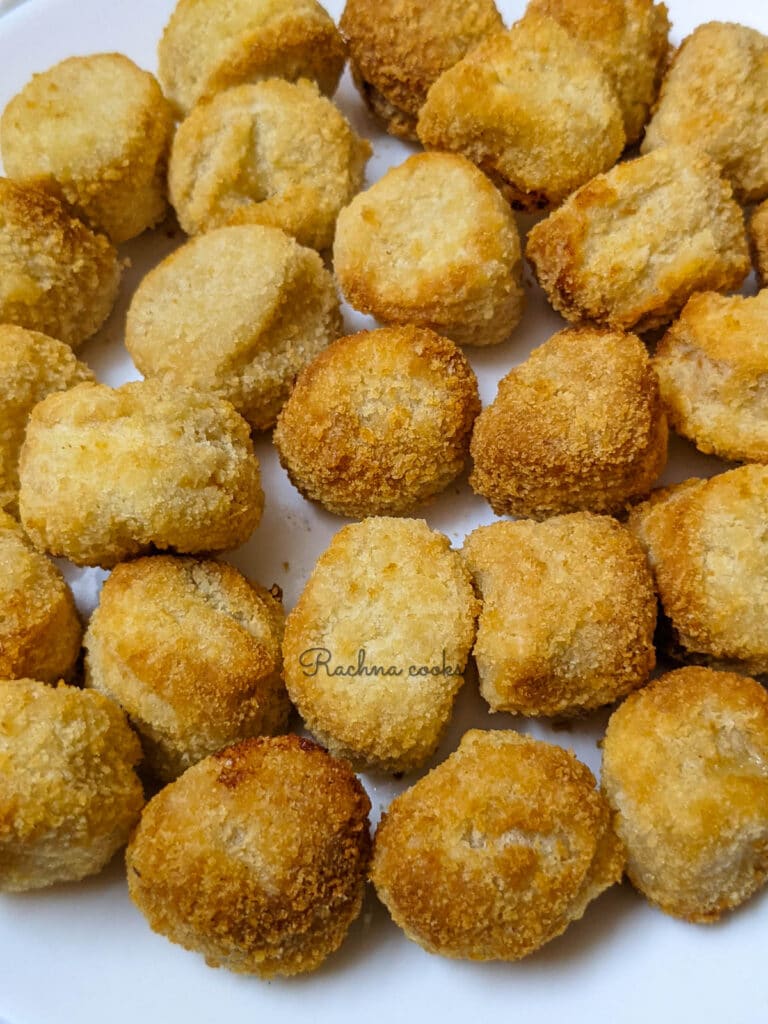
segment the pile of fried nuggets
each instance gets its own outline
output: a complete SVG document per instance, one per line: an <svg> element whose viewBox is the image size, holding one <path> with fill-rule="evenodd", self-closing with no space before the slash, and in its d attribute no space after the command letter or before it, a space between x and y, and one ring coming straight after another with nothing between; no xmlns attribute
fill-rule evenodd
<svg viewBox="0 0 768 1024"><path fill-rule="evenodd" d="M159 46L159 81L117 53L70 59L31 79L1 115L0 254L0 889L26 890L97 873L126 842L129 892L154 929L219 966L267 977L313 970L339 945L360 909L366 878L410 939L450 958L518 960L553 939L623 874L661 910L694 922L712 921L750 897L768 878L768 695L751 676L768 672L768 291L737 296L751 265L742 207L768 198L768 38L739 24L706 23L671 53L666 7L651 0L538 0L506 31L492 0L348 0L339 31L315 0L179 0ZM278 456L300 494L355 522L336 533L286 622L278 588L264 589L213 556L248 539L265 503L251 433L272 429ZM577 716L619 701L605 733L601 787L571 752L511 730L470 731L450 757L392 801L371 843L368 797L353 771L414 772L436 752L472 654L488 708L533 717ZM127 312L126 345L144 379L112 390L73 354L108 318L123 270L116 246L164 219L167 195L189 240L142 280ZM571 323L500 380L497 398L481 411L476 378L460 346L491 346L507 339L523 315L522 251L513 209L551 211L530 230L525 253L552 305ZM360 193L370 148L330 100L347 58L362 98L390 132L427 147ZM503 518L468 535L461 552L423 521L404 517L460 477L471 452L471 487ZM703 451L743 464L717 476L652 490L667 462L668 422ZM83 631L70 589L48 555L112 569L85 634L84 686L77 676ZM330 250L342 295L384 326L344 338L336 284L320 253ZM751 215L752 250L760 283L768 282L768 202ZM652 680L657 644L683 667ZM292 705L321 745L287 732ZM637 333L662 335L652 359ZM155 795L146 805L138 764ZM616 163L636 143L642 155Z"/></svg>

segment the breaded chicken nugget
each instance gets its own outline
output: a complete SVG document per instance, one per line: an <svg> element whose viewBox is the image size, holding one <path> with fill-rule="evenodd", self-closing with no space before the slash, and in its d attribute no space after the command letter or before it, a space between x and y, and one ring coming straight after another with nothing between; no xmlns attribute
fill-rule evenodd
<svg viewBox="0 0 768 1024"><path fill-rule="evenodd" d="M453 342L421 327L399 326L343 337L325 349L301 374L292 393L279 416L273 438L281 461L295 487L307 498L317 501L334 514L353 517L407 512L444 490L462 471L467 457L472 424L480 408L477 380L467 360Z"/></svg>
<svg viewBox="0 0 768 1024"><path fill-rule="evenodd" d="M508 30L488 37L438 79L430 89L418 121L418 135L425 147L461 152L489 174L516 208L528 210L551 208L563 201L570 192L615 163L625 145L622 114L613 88L588 48L572 37L554 20L532 12Z"/></svg>
<svg viewBox="0 0 768 1024"><path fill-rule="evenodd" d="M765 530L768 519L768 466L753 464L727 472L708 480L694 479L654 494L650 500L634 509L629 524L645 549L652 568L663 609L671 624L676 649L671 652L679 657L752 674L768 673L768 537Z"/></svg>
<svg viewBox="0 0 768 1024"><path fill-rule="evenodd" d="M55 337L75 348L97 331L109 315L116 299L121 273L116 251L106 238L92 231L69 213L60 201L35 189L20 186L0 177L0 323L11 323Z"/></svg>
<svg viewBox="0 0 768 1024"><path fill-rule="evenodd" d="M388 133L415 140L417 116L433 83L486 36L503 29L503 23L493 0L347 0L339 25L348 45L353 78L366 104L384 123Z"/></svg>
<svg viewBox="0 0 768 1024"><path fill-rule="evenodd" d="M592 321L606 326L643 332L667 324L696 290L728 291L740 288L749 270L749 254L742 213L713 161L689 148L669 146L620 165L579 189L562 207L532 228L525 251L553 307L571 322Z"/></svg>
<svg viewBox="0 0 768 1024"><path fill-rule="evenodd" d="M0 510L0 679L33 677L47 683L70 677L80 652L82 628L71 591L58 569L43 555L35 551L14 519Z"/></svg>
<svg viewBox="0 0 768 1024"><path fill-rule="evenodd" d="M349 926L360 912L370 852L369 799L346 762L336 760L311 741L293 735L246 740L201 761L150 801L129 846L127 864L130 896L156 931L189 950L204 954L208 965L267 978L313 971L341 945Z"/></svg>
<svg viewBox="0 0 768 1024"><path fill-rule="evenodd" d="M100 565L107 569L125 558L155 549L171 549L185 553L226 550L246 541L259 521L263 505L259 468L247 424L226 401L188 389L174 389L157 381L130 382L115 390L103 385L83 384L69 391L51 395L33 409L20 462L20 514L25 529L38 548L65 557L80 565Z"/></svg>
<svg viewBox="0 0 768 1024"><path fill-rule="evenodd" d="M334 246L334 267L342 291L354 307L387 323L412 323L432 329L461 344L486 345L504 341L521 318L523 306L522 265L518 228L509 206L484 174L461 155L427 152L410 157L405 163L388 171L375 185L355 198L339 215Z"/></svg>
<svg viewBox="0 0 768 1024"><path fill-rule="evenodd" d="M248 581L236 569L224 563L157 555L118 565L105 583L86 635L86 683L121 704L141 737L147 764L155 776L168 782L206 756L242 738L284 730L290 708L282 678L281 648L285 615L278 595Z"/></svg>
<svg viewBox="0 0 768 1024"><path fill-rule="evenodd" d="M393 801L381 821L375 837L372 877L378 895L407 936L430 952L449 957L476 960L519 960L565 931L568 925L581 917L591 901L622 877L624 851L612 828L611 813L588 768L566 750L514 732L470 730L453 755Z"/></svg>
<svg viewBox="0 0 768 1024"><path fill-rule="evenodd" d="M289 82L273 79L234 88L196 106L177 131L172 148L169 172L170 197L184 231L192 235L232 223L256 223L282 228L304 245L322 250L331 246L338 213L361 187L366 163L372 151L368 142L358 137L340 111L309 81Z"/></svg>
<svg viewBox="0 0 768 1024"><path fill-rule="evenodd" d="M117 705L99 694L60 684L56 688L30 679L0 680L0 891L23 891L80 879L100 872L127 840L144 804L142 785L133 767L140 761L140 744Z"/></svg>
<svg viewBox="0 0 768 1024"><path fill-rule="evenodd" d="M293 612L287 618L284 646L285 678L290 696L311 732L334 753L348 758L357 766L391 772L408 771L423 763L435 750L449 720L475 634L475 620L479 608L466 567L445 536L430 530L424 521L384 518L371 518L340 530L319 560Z"/></svg>
<svg viewBox="0 0 768 1024"><path fill-rule="evenodd" d="M700 148L717 162L732 185L737 199L743 202L752 202L768 196L768 37L753 29L739 24L711 22L700 26L681 44L663 84L658 104L643 141L642 152L648 153L662 146L682 144Z"/></svg>
<svg viewBox="0 0 768 1024"><path fill-rule="evenodd" d="M697 923L708 923L747 900L765 883L768 872L768 694L754 679L694 666L669 673L627 699L611 717L603 745L602 786L617 815L617 831L627 847L627 873L638 890L666 913Z"/></svg>
<svg viewBox="0 0 768 1024"><path fill-rule="evenodd" d="M180 114L187 114L198 101L237 85L275 77L294 81L303 77L316 81L322 92L330 96L335 92L345 63L345 46L333 20L316 0L226 0L179 0L165 29L158 47L159 77L165 92Z"/></svg>
<svg viewBox="0 0 768 1024"><path fill-rule="evenodd" d="M691 439L700 450L731 460L768 462L768 289L754 297L726 296L711 292L696 294L689 300L682 313L663 338L652 362L659 378L662 398L671 423L680 434Z"/></svg>
<svg viewBox="0 0 768 1024"><path fill-rule="evenodd" d="M155 78L120 53L106 53L67 59L33 78L7 105L0 121L3 163L8 176L50 192L69 203L77 214L95 228L104 231L116 245L161 222L166 212L166 170L173 126L172 111Z"/></svg>
<svg viewBox="0 0 768 1024"><path fill-rule="evenodd" d="M754 211L749 222L749 235L754 265L757 279L761 288L768 286L768 200L758 206Z"/></svg>
<svg viewBox="0 0 768 1024"><path fill-rule="evenodd" d="M619 512L630 501L646 494L666 465L668 426L660 401L658 383L644 346L635 335L590 327L562 330L532 352L528 359L500 381L496 400L477 417L470 445L474 468L469 481L475 492L485 497L498 515L509 514L542 519L555 514L583 510L607 513Z"/></svg>
<svg viewBox="0 0 768 1024"><path fill-rule="evenodd" d="M657 603L651 574L641 545L614 519L585 512L552 518L542 523L500 521L473 531L464 543L463 554L483 601L474 653L477 664L481 692L493 711L504 711L531 716L573 715L608 704L644 684L655 665L654 635Z"/></svg>

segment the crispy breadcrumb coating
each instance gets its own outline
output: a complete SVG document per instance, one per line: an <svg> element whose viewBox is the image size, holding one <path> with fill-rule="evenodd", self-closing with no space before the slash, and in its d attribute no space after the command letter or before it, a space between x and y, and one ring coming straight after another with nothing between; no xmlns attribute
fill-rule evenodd
<svg viewBox="0 0 768 1024"><path fill-rule="evenodd" d="M749 222L749 235L754 265L757 279L761 288L768 286L768 200L758 206L753 212Z"/></svg>

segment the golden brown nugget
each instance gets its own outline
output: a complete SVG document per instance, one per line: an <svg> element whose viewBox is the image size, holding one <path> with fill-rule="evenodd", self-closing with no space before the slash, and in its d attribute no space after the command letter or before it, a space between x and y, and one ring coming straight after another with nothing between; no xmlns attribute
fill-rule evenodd
<svg viewBox="0 0 768 1024"><path fill-rule="evenodd" d="M701 661L723 668L755 674L768 673L768 540L765 527L768 516L768 466L751 464L706 480L693 479L653 494L650 500L634 510L628 523L647 552L664 612L670 621L675 647L671 653L686 660Z"/></svg>
<svg viewBox="0 0 768 1024"><path fill-rule="evenodd" d="M462 552L483 601L474 651L481 693L492 710L532 716L576 715L610 703L644 684L655 665L654 634L657 604L652 577L641 545L614 519L585 512L551 518L543 523L499 521L475 530L467 538Z"/></svg>
<svg viewBox="0 0 768 1024"><path fill-rule="evenodd" d="M668 430L660 399L658 383L644 346L635 335L592 327L564 329L532 352L528 359L500 381L496 400L477 417L470 445L474 468L469 481L475 492L485 497L496 513L538 518L581 510L616 514L632 501L647 494L666 465Z"/></svg>
<svg viewBox="0 0 768 1024"><path fill-rule="evenodd" d="M186 115L197 102L234 86L275 77L294 81L302 77L316 81L322 92L330 96L335 92L345 61L344 43L333 21L321 5L313 0L229 0L225 5L218 0L179 0L165 29L158 47L159 77L165 92L179 113Z"/></svg>
<svg viewBox="0 0 768 1024"><path fill-rule="evenodd" d="M504 28L503 23L493 0L380 0L347 0L340 22L340 27L348 45L352 76L362 97L372 112L383 121L387 131L394 135L415 140L417 117L432 84L485 37Z"/></svg>
<svg viewBox="0 0 768 1024"><path fill-rule="evenodd" d="M79 383L93 380L93 374L87 366L75 358L70 346L45 335L12 325L0 324L0 508L16 516L18 509L18 458L24 439L28 417L35 405L50 393L67 389Z"/></svg>
<svg viewBox="0 0 768 1024"><path fill-rule="evenodd" d="M71 591L58 569L44 556L34 549L15 520L0 510L0 679L33 677L47 683L70 677L80 652L82 627Z"/></svg>
<svg viewBox="0 0 768 1024"><path fill-rule="evenodd" d="M21 186L5 178L0 178L0 323L9 323L51 335L75 349L98 330L111 311L118 293L121 270L116 251L106 238L92 231L69 212L59 200L36 189Z"/></svg>
<svg viewBox="0 0 768 1024"><path fill-rule="evenodd" d="M124 559L156 549L189 553L218 551L233 548L247 540L259 522L263 506L259 468L247 424L227 401L189 389L174 389L157 381L138 381L113 390L105 385L83 384L67 392L52 395L36 406L30 418L20 462L20 516L25 529L39 550L66 557L79 565L100 565L107 569Z"/></svg>
<svg viewBox="0 0 768 1024"><path fill-rule="evenodd" d="M105 53L84 57L72 57L37 75L9 102L0 119L3 164L9 177L48 191L70 204L75 213L96 229L103 231L118 245L160 222L166 213L166 170L173 126L172 111L155 78L120 53Z"/></svg>
<svg viewBox="0 0 768 1024"><path fill-rule="evenodd" d="M472 730L465 734L457 752L394 800L382 818L375 837L372 877L378 895L408 937L433 954L469 960L519 960L565 931L570 923L581 918L590 902L622 877L625 851L613 831L611 813L588 768L566 750L514 732Z"/></svg>
<svg viewBox="0 0 768 1024"><path fill-rule="evenodd" d="M334 246L334 268L342 291L353 306L385 323L411 323L432 329L461 344L486 345L504 341L519 321L523 311L522 266L518 228L509 206L487 177L464 157L444 152L414 155L355 198L339 215Z"/></svg>
<svg viewBox="0 0 768 1024"><path fill-rule="evenodd" d="M754 211L749 222L749 235L756 276L761 288L768 286L768 200L758 206Z"/></svg>
<svg viewBox="0 0 768 1024"><path fill-rule="evenodd" d="M662 146L683 144L700 148L717 162L730 182L739 201L752 202L765 198L768 191L768 37L746 26L728 23L712 22L699 26L681 45L665 78L657 106L640 149L646 154Z"/></svg>
<svg viewBox="0 0 768 1024"><path fill-rule="evenodd" d="M430 530L424 521L372 517L340 530L319 560L287 622L284 643L285 678L289 694L310 731L336 755L347 757L356 766L389 772L408 772L424 762L435 750L449 721L475 634L475 621L479 608L466 567L445 536Z"/></svg>
<svg viewBox="0 0 768 1024"><path fill-rule="evenodd" d="M353 518L408 512L441 492L462 472L467 458L472 424L480 408L477 380L468 362L454 343L423 328L401 326L360 333L340 339L328 347L302 372L277 421L273 439L281 461L295 487L307 498L316 501L333 513Z"/></svg>
<svg viewBox="0 0 768 1024"><path fill-rule="evenodd" d="M418 137L427 148L462 152L495 180L514 207L527 210L546 209L561 203L574 189L614 164L625 145L622 113L613 88L588 48L572 37L554 20L532 12L508 30L488 37L438 79L430 89L418 121Z"/></svg>
<svg viewBox="0 0 768 1024"><path fill-rule="evenodd" d="M172 149L169 173L170 197L184 231L193 235L232 223L253 223L279 227L310 248L323 249L331 246L338 213L362 186L365 165L372 151L368 142L358 137L340 111L307 79L294 83L275 79L237 87L196 106L177 131Z"/></svg>
<svg viewBox="0 0 768 1024"><path fill-rule="evenodd" d="M637 889L664 912L697 923L709 923L747 900L765 883L768 869L768 694L754 679L692 666L667 674L631 696L611 715L603 745L602 787L616 813L617 830L627 849L627 874Z"/></svg>
<svg viewBox="0 0 768 1024"><path fill-rule="evenodd" d="M75 881L100 872L127 840L144 804L142 785L134 769L141 756L140 744L117 705L101 695L61 684L56 687L28 679L0 680L0 763L3 769L0 790L0 890L13 892L41 888L62 882Z"/></svg>
<svg viewBox="0 0 768 1024"><path fill-rule="evenodd" d="M281 647L285 617L279 596L245 579L236 569L224 563L169 556L155 556L117 565L105 583L86 635L86 683L121 704L141 738L148 768L159 780L170 781L206 756L242 738L284 731L290 707L282 678Z"/></svg>
<svg viewBox="0 0 768 1024"><path fill-rule="evenodd" d="M720 178L717 165L708 157L688 148L671 146L619 165L580 188L556 211L535 226L529 233L526 254L553 307L572 323L589 320L608 327L645 332L670 322L694 292L739 290L749 270L749 255L742 211L733 199L731 187Z"/></svg>
<svg viewBox="0 0 768 1024"><path fill-rule="evenodd" d="M126 854L130 895L153 929L186 949L203 954L209 966L267 978L313 971L340 946L352 921L360 913L370 853L369 798L345 761L336 760L311 741L293 735L246 740L200 762L153 798L146 808Z"/></svg>
<svg viewBox="0 0 768 1024"><path fill-rule="evenodd" d="M698 293L688 301L680 317L667 332L657 349L652 363L659 378L662 398L671 424L677 432L692 440L700 450L729 460L768 462L768 290L753 297L734 296L727 297L711 292Z"/></svg>

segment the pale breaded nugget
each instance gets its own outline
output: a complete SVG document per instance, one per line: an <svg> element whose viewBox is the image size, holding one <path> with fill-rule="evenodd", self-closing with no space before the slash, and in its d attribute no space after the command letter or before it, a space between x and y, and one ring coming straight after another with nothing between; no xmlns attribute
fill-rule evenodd
<svg viewBox="0 0 768 1024"><path fill-rule="evenodd" d="M433 83L486 36L503 29L503 23L493 0L347 0L339 24L349 48L351 73L362 97L373 113L382 119L388 133L415 140L417 116Z"/></svg>
<svg viewBox="0 0 768 1024"><path fill-rule="evenodd" d="M71 591L58 569L43 555L35 551L16 521L0 510L0 679L33 677L47 683L70 677L80 652L82 628Z"/></svg>
<svg viewBox="0 0 768 1024"><path fill-rule="evenodd" d="M278 595L246 580L236 569L224 563L169 556L154 556L118 565L105 583L86 634L86 683L121 704L141 737L148 769L160 780L169 781L206 756L242 738L282 731L286 728L290 706L282 679L281 648L285 615Z"/></svg>
<svg viewBox="0 0 768 1024"><path fill-rule="evenodd" d="M0 891L23 891L81 879L100 872L127 840L144 804L143 788L134 769L141 756L140 744L117 705L103 696L60 683L56 688L30 679L0 680L0 763L3 769L0 790Z"/></svg>
<svg viewBox="0 0 768 1024"><path fill-rule="evenodd" d="M468 570L445 536L430 530L424 521L372 517L340 530L319 560L293 612L287 618L283 652L285 677L289 693L310 731L335 754L349 758L355 766L391 772L408 772L424 762L435 750L449 720L475 634L475 619L479 609Z"/></svg>
<svg viewBox="0 0 768 1024"><path fill-rule="evenodd" d="M757 279L761 288L768 286L768 200L758 206L754 211L749 222L749 235L754 265Z"/></svg>
<svg viewBox="0 0 768 1024"><path fill-rule="evenodd" d="M37 547L81 565L100 565L107 568L128 557L157 549L171 549L185 553L223 550L244 543L258 524L263 506L259 468L247 424L227 401L189 389L175 389L156 381L138 381L113 390L105 385L83 384L66 392L51 395L33 409L20 462L20 515L25 529Z"/></svg>
<svg viewBox="0 0 768 1024"><path fill-rule="evenodd" d="M164 31L158 47L159 77L165 92L179 113L186 114L200 100L237 85L275 77L294 81L303 77L316 81L323 93L331 96L335 91L345 63L345 46L333 20L316 0L193 0L179 0Z"/></svg>
<svg viewBox="0 0 768 1024"><path fill-rule="evenodd" d="M638 890L666 913L697 923L711 922L751 897L765 882L768 872L768 695L756 680L703 668L689 667L667 674L629 697L611 717L603 744L602 787L617 815L616 828L627 849L627 874Z"/></svg>
<svg viewBox="0 0 768 1024"><path fill-rule="evenodd" d="M622 109L627 145L635 143L640 137L656 98L668 58L670 22L666 5L649 0L530 0L527 9L553 18L570 34L589 47L615 89Z"/></svg>
<svg viewBox="0 0 768 1024"><path fill-rule="evenodd" d="M236 87L197 105L178 129L172 148L169 172L170 197L184 231L193 235L232 223L256 223L282 228L304 245L323 250L332 244L337 215L362 185L365 165L372 151L368 142L358 137L340 111L306 79L293 84L277 79Z"/></svg>
<svg viewBox="0 0 768 1024"><path fill-rule="evenodd" d="M24 439L28 417L35 405L50 393L67 389L79 383L93 380L93 374L87 366L75 358L70 346L45 335L12 325L0 324L0 510L4 509L14 515L18 512L18 458Z"/></svg>
<svg viewBox="0 0 768 1024"><path fill-rule="evenodd" d="M75 348L97 331L111 311L118 293L121 270L116 251L105 237L95 233L71 214L59 200L36 189L21 186L0 177L0 323L11 323L55 337Z"/></svg>
<svg viewBox="0 0 768 1024"><path fill-rule="evenodd" d="M166 211L166 170L173 126L172 111L155 78L120 53L107 53L67 59L33 78L7 105L0 120L3 164L9 177L51 192L71 205L76 213L94 228L104 231L116 245L133 237L162 220Z"/></svg>
<svg viewBox="0 0 768 1024"><path fill-rule="evenodd" d="M727 297L711 292L696 294L688 301L680 317L667 332L657 349L652 362L659 379L662 398L671 423L678 433L691 439L701 451L716 454L728 460L768 462L768 290L753 297L734 296Z"/></svg>
<svg viewBox="0 0 768 1024"><path fill-rule="evenodd" d="M353 306L385 323L411 323L432 329L461 344L484 345L502 342L520 320L523 311L522 266L518 228L508 204L486 176L463 156L443 153L425 153L412 156L354 199L339 216L334 244L334 268L342 291Z"/></svg>
<svg viewBox="0 0 768 1024"><path fill-rule="evenodd" d="M720 165L733 187L737 200L754 203L768 194L768 37L751 28L732 23L710 22L696 28L678 50L662 85L660 97L642 144L642 152L647 153L665 145L678 144L695 146L707 153Z"/></svg>
<svg viewBox="0 0 768 1024"><path fill-rule="evenodd" d="M706 156L686 147L671 146L619 165L580 188L563 206L531 229L525 251L553 307L571 322L592 321L606 326L643 332L669 323L696 290L728 291L740 288L750 268L743 215L728 184L720 178L717 165Z"/></svg>
<svg viewBox="0 0 768 1024"><path fill-rule="evenodd" d="M341 945L350 924L360 912L370 854L369 799L346 762L336 760L311 741L293 735L246 740L203 760L149 801L127 851L129 895L156 932L189 950L203 954L209 966L267 978L313 971Z"/></svg>
<svg viewBox="0 0 768 1024"><path fill-rule="evenodd" d="M768 672L768 537L765 530L768 519L768 466L753 464L727 472L708 480L694 479L654 494L648 502L635 508L628 523L645 549L652 568L665 615L669 618L675 643L681 648L671 652L687 660L702 661L724 668L756 674Z"/></svg>
<svg viewBox="0 0 768 1024"><path fill-rule="evenodd" d="M612 815L588 768L566 750L514 732L470 730L455 753L393 801L382 818L375 837L372 877L378 895L407 936L430 952L461 959L515 961L530 954L582 917L590 901L622 877L624 849L612 830Z"/></svg>
<svg viewBox="0 0 768 1024"><path fill-rule="evenodd" d="M514 207L529 210L553 207L590 178L614 165L625 145L622 114L614 89L590 51L551 19L532 12L507 31L489 36L433 84L418 119L418 135L425 147L461 152L492 176Z"/></svg>
<svg viewBox="0 0 768 1024"><path fill-rule="evenodd" d="M654 634L657 606L652 577L640 544L614 519L587 513L576 513L536 523L530 521L500 522L474 530L467 538L462 552L483 601L474 651L482 694L492 709L530 716L574 715L608 704L644 684L655 665Z"/></svg>
<svg viewBox="0 0 768 1024"><path fill-rule="evenodd" d="M292 389L297 373L344 330L333 278L315 251L305 248L279 229L256 225L242 225L218 229L191 240L160 263L144 278L131 301L126 324L126 347L144 377L158 377L173 385L187 385L210 391L231 402L255 430L270 428Z"/></svg>
<svg viewBox="0 0 768 1024"><path fill-rule="evenodd" d="M646 494L666 465L668 428L660 400L658 382L643 344L632 334L591 327L565 329L557 333L500 381L496 399L476 420L471 443L474 468L469 480L473 489L488 500L495 512L542 519L551 515L581 510L608 513L620 512L630 501Z"/></svg>
<svg viewBox="0 0 768 1024"><path fill-rule="evenodd" d="M302 372L277 421L273 439L281 461L295 487L307 498L316 501L335 514L352 517L407 512L441 492L462 472L468 455L471 427L480 407L477 381L469 363L454 343L428 330L408 325L349 335L331 344Z"/></svg>

